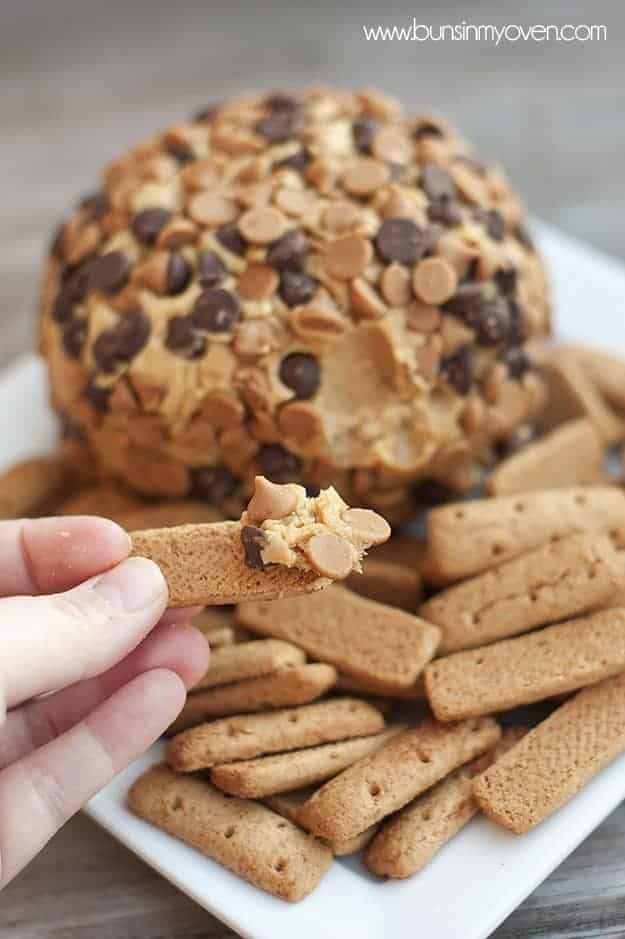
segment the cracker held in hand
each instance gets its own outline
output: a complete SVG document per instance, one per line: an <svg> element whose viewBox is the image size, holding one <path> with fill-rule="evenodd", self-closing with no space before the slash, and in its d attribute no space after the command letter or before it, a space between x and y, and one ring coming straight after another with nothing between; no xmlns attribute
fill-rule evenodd
<svg viewBox="0 0 625 939"><path fill-rule="evenodd" d="M546 544L462 583L440 592L420 607L420 615L441 628L442 636L439 652L443 654L482 645L591 610L612 605L625 588L625 563L607 535L572 535Z"/></svg>
<svg viewBox="0 0 625 939"><path fill-rule="evenodd" d="M436 660L426 669L425 678L427 694L433 711L440 720L454 720L511 709L579 689L625 670L625 607L598 612L593 615L557 624L521 637L505 640L483 648L461 652Z"/></svg>
<svg viewBox="0 0 625 939"><path fill-rule="evenodd" d="M625 749L625 672L586 688L562 705L474 781L474 794L481 808L493 821L518 834L525 833L552 814L569 800L596 774Z"/></svg>
<svg viewBox="0 0 625 939"><path fill-rule="evenodd" d="M305 650L310 656L332 664L342 673L382 683L388 692L394 687L403 688L412 686L428 661L434 656L440 637L440 631L437 627L401 610L363 598L342 587L334 586L314 597L292 598L271 603L261 601L242 604L237 611L239 622L251 631L292 642Z"/></svg>
<svg viewBox="0 0 625 939"><path fill-rule="evenodd" d="M312 891L331 865L332 854L329 848L265 806L253 801L245 801L225 796L206 781L176 774L163 764L151 768L134 783L128 795L128 807L137 815L192 846L256 886L284 900L298 901Z"/></svg>
<svg viewBox="0 0 625 939"><path fill-rule="evenodd" d="M194 524L137 531L132 534L133 553L150 558L160 565L168 583L170 607L200 604L226 604L255 599L271 599L318 590L360 568L360 562L367 549L388 539L391 529L384 519L371 510L349 508L332 488L322 491L317 498L308 498L304 488L294 484L278 485L256 476L254 495L240 521L209 524Z"/></svg>
<svg viewBox="0 0 625 939"><path fill-rule="evenodd" d="M269 753L281 752L378 733L384 729L385 723L382 714L368 703L354 698L338 698L301 707L254 715L241 715L200 725L183 732L169 742L167 757L169 764L178 771L189 772L223 763L251 759Z"/></svg>
<svg viewBox="0 0 625 939"><path fill-rule="evenodd" d="M396 736L380 750L356 763L320 788L298 811L298 820L301 825L321 837L334 840L351 838L400 808L454 770L494 746L501 736L499 725L489 717L446 725L429 720Z"/></svg>
<svg viewBox="0 0 625 939"><path fill-rule="evenodd" d="M433 509L428 517L428 571L442 583L464 579L524 553L551 539L575 533L609 532L625 527L625 493L617 487L597 486L532 492L521 495L446 505Z"/></svg>

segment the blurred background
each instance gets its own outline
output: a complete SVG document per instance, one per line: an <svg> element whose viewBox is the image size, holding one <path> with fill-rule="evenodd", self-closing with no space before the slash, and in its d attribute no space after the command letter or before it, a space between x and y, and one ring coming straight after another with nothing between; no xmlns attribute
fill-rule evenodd
<svg viewBox="0 0 625 939"><path fill-rule="evenodd" d="M217 0L0 0L0 114L1 118L0 177L4 182L0 223L0 271L3 318L0 365L30 344L39 265L51 228L77 196L93 189L100 165L164 123L172 122L225 95L257 86L268 89L322 80L353 86L368 83L400 96L409 109L435 109L451 116L474 142L479 152L502 161L533 213L625 259L625 151L623 53L625 6L620 0L529 2L522 3L449 0L344 0L340 5L334 0ZM503 42L497 47L485 42L366 42L362 25L410 25L412 17L435 28L442 23L586 23L607 25L607 42Z"/></svg>

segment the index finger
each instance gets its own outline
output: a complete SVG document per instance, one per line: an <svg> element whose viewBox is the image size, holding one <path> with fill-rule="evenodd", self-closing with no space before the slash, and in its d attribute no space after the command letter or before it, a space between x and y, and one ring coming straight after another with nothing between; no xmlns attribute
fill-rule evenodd
<svg viewBox="0 0 625 939"><path fill-rule="evenodd" d="M0 522L0 596L47 594L67 590L87 579L112 567L128 556L130 549L130 540L126 532L111 520L94 516L77 516L60 518L24 519Z"/></svg>

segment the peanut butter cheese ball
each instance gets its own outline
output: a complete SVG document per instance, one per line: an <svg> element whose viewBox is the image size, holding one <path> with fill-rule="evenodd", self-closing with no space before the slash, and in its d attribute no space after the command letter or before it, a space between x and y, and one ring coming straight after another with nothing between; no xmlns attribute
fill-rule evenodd
<svg viewBox="0 0 625 939"><path fill-rule="evenodd" d="M187 123L176 124L105 167L98 191L83 199L56 234L46 269L41 308L41 349L48 362L53 403L69 430L85 439L103 472L146 494L165 497L196 496L238 515L258 473L278 483L297 481L312 489L334 485L346 500L373 507L394 521L408 516L427 491L461 493L474 483L477 466L491 460L495 445L529 423L543 401L543 387L524 350L526 340L549 331L549 305L542 264L524 227L524 209L500 169L476 160L454 128L433 115L407 117L395 101L374 91L344 92L315 87L295 96L279 93L242 97L205 110Z"/></svg>

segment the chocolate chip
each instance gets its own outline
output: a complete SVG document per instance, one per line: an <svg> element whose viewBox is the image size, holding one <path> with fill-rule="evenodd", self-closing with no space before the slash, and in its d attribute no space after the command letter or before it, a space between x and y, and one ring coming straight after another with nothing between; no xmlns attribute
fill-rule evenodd
<svg viewBox="0 0 625 939"><path fill-rule="evenodd" d="M429 221L436 222L449 226L462 223L462 215L460 205L456 199L444 196L430 202L427 209Z"/></svg>
<svg viewBox="0 0 625 939"><path fill-rule="evenodd" d="M197 333L190 316L175 316L169 322L164 345L173 352L189 359L200 357L206 349L206 339Z"/></svg>
<svg viewBox="0 0 625 939"><path fill-rule="evenodd" d="M90 285L90 272L94 262L93 259L84 262L78 267L69 267L64 270L62 277L62 284L51 311L51 318L57 322L65 322L72 317L74 305L84 300Z"/></svg>
<svg viewBox="0 0 625 939"><path fill-rule="evenodd" d="M375 239L376 249L381 258L387 262L398 261L405 264L414 264L423 254L425 241L423 230L410 220L403 218L391 218L384 221L380 227Z"/></svg>
<svg viewBox="0 0 625 939"><path fill-rule="evenodd" d="M296 100L288 96L280 94L275 94L266 99L266 105L271 112L256 123L255 129L271 143L285 142L299 132L303 126L303 113Z"/></svg>
<svg viewBox="0 0 625 939"><path fill-rule="evenodd" d="M436 252L440 238L444 232L441 225L433 224L424 229L423 256L427 256Z"/></svg>
<svg viewBox="0 0 625 939"><path fill-rule="evenodd" d="M239 256L243 256L247 249L247 242L240 233L238 228L237 223L227 223L218 228L215 233L217 240L229 251Z"/></svg>
<svg viewBox="0 0 625 939"><path fill-rule="evenodd" d="M192 470L192 494L198 498L215 505L219 505L234 492L237 486L237 479L228 468L222 465L198 467Z"/></svg>
<svg viewBox="0 0 625 939"><path fill-rule="evenodd" d="M475 310L466 314L464 318L467 325L476 330L480 342L485 345L495 345L505 340L509 337L511 323L510 308L507 300L503 297L497 297L493 300L485 301Z"/></svg>
<svg viewBox="0 0 625 939"><path fill-rule="evenodd" d="M518 303L512 299L508 299L508 304L510 319L510 325L508 333L508 340L511 345L521 344L527 338L525 325L525 320L522 309Z"/></svg>
<svg viewBox="0 0 625 939"><path fill-rule="evenodd" d="M193 122L198 123L211 123L219 110L218 105L209 105L195 112L192 118Z"/></svg>
<svg viewBox="0 0 625 939"><path fill-rule="evenodd" d="M220 288L211 288L205 290L198 296L190 316L195 327L212 333L222 333L232 331L240 316L240 307L237 298L230 292Z"/></svg>
<svg viewBox="0 0 625 939"><path fill-rule="evenodd" d="M420 179L420 185L430 200L435 201L442 198L453 199L456 197L456 187L450 175L438 165L433 163L429 163L423 168Z"/></svg>
<svg viewBox="0 0 625 939"><path fill-rule="evenodd" d="M522 346L512 346L505 351L501 357L502 361L507 365L510 376L517 379L521 378L531 367L530 360Z"/></svg>
<svg viewBox="0 0 625 939"><path fill-rule="evenodd" d="M79 207L86 211L93 220L98 220L105 216L111 209L111 202L108 194L104 191L99 191L83 198Z"/></svg>
<svg viewBox="0 0 625 939"><path fill-rule="evenodd" d="M172 213L166 209L159 207L153 207L142 210L134 216L131 227L134 235L142 244L151 245L155 242L160 232L170 220Z"/></svg>
<svg viewBox="0 0 625 939"><path fill-rule="evenodd" d="M290 156L274 164L274 166L290 168L300 172L306 169L312 160L312 156L306 148L302 148Z"/></svg>
<svg viewBox="0 0 625 939"><path fill-rule="evenodd" d="M530 251L534 251L535 249L534 243L527 229L523 226L519 224L513 228L513 234L520 243Z"/></svg>
<svg viewBox="0 0 625 939"><path fill-rule="evenodd" d="M150 320L141 312L136 312L128 315L119 320L117 324L99 335L93 346L93 357L99 369L108 373L113 372L120 366L128 362L146 345L150 332Z"/></svg>
<svg viewBox="0 0 625 939"><path fill-rule="evenodd" d="M318 286L318 281L303 271L286 267L281 273L279 289L280 296L289 307L293 307L308 302L314 295Z"/></svg>
<svg viewBox="0 0 625 939"><path fill-rule="evenodd" d="M63 330L62 337L63 346L66 353L70 358L79 359L85 344L87 333L87 324L85 320L81 319L71 319L65 326Z"/></svg>
<svg viewBox="0 0 625 939"><path fill-rule="evenodd" d="M465 317L470 315L480 309L484 301L483 290L482 284L469 281L460 285L452 298L444 304L443 309L448 312Z"/></svg>
<svg viewBox="0 0 625 939"><path fill-rule="evenodd" d="M307 399L313 397L319 386L320 380L320 366L316 357L311 354L294 352L284 357L281 362L279 370L279 376L282 383L293 390L298 399Z"/></svg>
<svg viewBox="0 0 625 939"><path fill-rule="evenodd" d="M199 252L197 274L200 285L204 287L212 287L217 285L226 275L226 269L219 257L212 251L205 250Z"/></svg>
<svg viewBox="0 0 625 939"><path fill-rule="evenodd" d="M270 245L266 257L266 262L270 265L277 269L281 269L288 265L295 263L299 263L308 250L309 246L309 242L304 232L299 229L294 229L287 232Z"/></svg>
<svg viewBox="0 0 625 939"><path fill-rule="evenodd" d="M299 105L297 100L294 97L283 92L273 92L266 96L264 103L267 108L272 111L276 111L296 109Z"/></svg>
<svg viewBox="0 0 625 939"><path fill-rule="evenodd" d="M495 446L496 452L501 460L517 452L531 442L536 438L536 428L528 424L523 424L518 427L510 436L497 442Z"/></svg>
<svg viewBox="0 0 625 939"><path fill-rule="evenodd" d="M377 123L370 119L362 119L352 123L352 134L355 146L362 154L370 154L373 142L378 129Z"/></svg>
<svg viewBox="0 0 625 939"><path fill-rule="evenodd" d="M440 126L428 121L424 121L419 123L413 132L413 139L418 140L428 137L434 137L441 138L445 136L443 131Z"/></svg>
<svg viewBox="0 0 625 939"><path fill-rule="evenodd" d="M166 293L169 295L175 295L181 293L188 285L191 279L191 268L184 256L178 253L171 254L168 264L166 276Z"/></svg>
<svg viewBox="0 0 625 939"><path fill-rule="evenodd" d="M195 160L195 155L190 145L180 140L176 139L166 141L164 148L167 153L174 158L181 164L186 164Z"/></svg>
<svg viewBox="0 0 625 939"><path fill-rule="evenodd" d="M452 501L455 497L454 493L446 486L440 482L434 479L425 479L414 488L414 495L419 506L423 510Z"/></svg>
<svg viewBox="0 0 625 939"><path fill-rule="evenodd" d="M266 565L262 558L262 549L265 545L267 540L263 530L255 526L247 525L242 527L241 532L241 540L244 550L245 562L247 566L257 570L265 571Z"/></svg>
<svg viewBox="0 0 625 939"><path fill-rule="evenodd" d="M261 445L257 458L262 474L272 481L278 483L283 483L287 482L298 474L301 468L301 462L297 456L276 443Z"/></svg>
<svg viewBox="0 0 625 939"><path fill-rule="evenodd" d="M443 359L441 363L441 370L444 377L460 394L467 394L471 387L473 379L473 364L471 348L468 346L463 346L455 353Z"/></svg>
<svg viewBox="0 0 625 939"><path fill-rule="evenodd" d="M95 410L101 413L105 413L108 409L110 396L112 389L98 386L93 379L88 382L83 391L83 397L91 403Z"/></svg>
<svg viewBox="0 0 625 939"><path fill-rule="evenodd" d="M476 221L484 226L492 239L499 241L503 240L505 233L505 221L499 212L495 210L487 210L478 208L473 211L473 216Z"/></svg>
<svg viewBox="0 0 625 939"><path fill-rule="evenodd" d="M517 271L513 268L501 269L495 272L493 279L500 293L507 297L513 297L516 290L517 280Z"/></svg>
<svg viewBox="0 0 625 939"><path fill-rule="evenodd" d="M73 308L75 301L71 291L64 285L60 290L51 309L51 316L54 321L58 323L65 322L71 318L73 313Z"/></svg>
<svg viewBox="0 0 625 939"><path fill-rule="evenodd" d="M96 258L89 270L89 282L91 287L103 293L111 295L120 291L127 283L130 273L130 264L125 254L120 251L112 251Z"/></svg>

